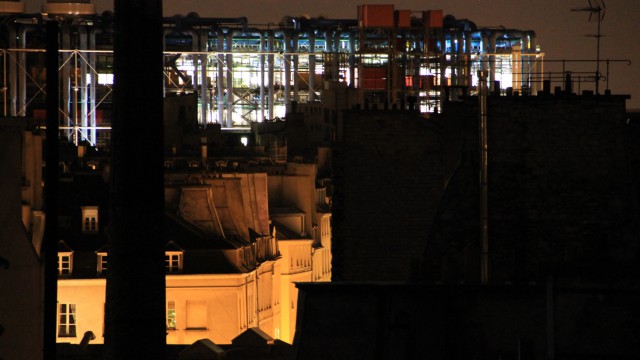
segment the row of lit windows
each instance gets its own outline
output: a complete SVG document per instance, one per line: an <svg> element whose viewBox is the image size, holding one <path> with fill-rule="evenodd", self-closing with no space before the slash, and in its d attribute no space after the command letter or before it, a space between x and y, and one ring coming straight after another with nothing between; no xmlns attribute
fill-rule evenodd
<svg viewBox="0 0 640 360"><path fill-rule="evenodd" d="M58 337L77 337L77 313L76 304L72 304L60 303L58 307ZM202 301L187 301L187 314L186 318L187 324L187 329L207 329L206 319L207 309L206 302ZM176 301L168 301L167 306L166 315L167 329L172 330L177 329L176 305Z"/></svg>
<svg viewBox="0 0 640 360"><path fill-rule="evenodd" d="M182 252L165 252L165 268L167 273L181 273L183 266L183 257ZM72 274L73 266L73 252L58 252L58 274L61 276L69 276ZM97 274L100 276L106 276L108 267L108 257L107 253L101 252L97 254L98 258L97 265Z"/></svg>

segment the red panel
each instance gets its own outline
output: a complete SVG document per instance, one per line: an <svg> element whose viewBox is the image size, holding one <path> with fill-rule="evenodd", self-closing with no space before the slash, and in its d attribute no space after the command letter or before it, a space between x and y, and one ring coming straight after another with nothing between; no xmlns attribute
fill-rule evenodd
<svg viewBox="0 0 640 360"><path fill-rule="evenodd" d="M411 26L411 11L409 10L396 10L395 13L395 21L396 27L401 28L410 28Z"/></svg>
<svg viewBox="0 0 640 360"><path fill-rule="evenodd" d="M388 28L392 28L394 25L394 5L362 5L358 7L358 19L359 27L370 28L368 27Z"/></svg>
<svg viewBox="0 0 640 360"><path fill-rule="evenodd" d="M364 67L362 74L362 85L363 89L370 90L385 90L387 81L387 69L384 67Z"/></svg>
<svg viewBox="0 0 640 360"><path fill-rule="evenodd" d="M427 11L423 11L423 21L425 25L425 27L430 28L442 28L443 24L443 10L431 10Z"/></svg>
<svg viewBox="0 0 640 360"><path fill-rule="evenodd" d="M384 79L364 79L363 82L363 89L368 90L386 90L386 80Z"/></svg>
<svg viewBox="0 0 640 360"><path fill-rule="evenodd" d="M409 75L407 76L405 76L405 87L410 88L414 87L413 86L413 76Z"/></svg>
<svg viewBox="0 0 640 360"><path fill-rule="evenodd" d="M103 110L97 109L96 111L95 109L96 115L96 126L102 126L103 122Z"/></svg>
<svg viewBox="0 0 640 360"><path fill-rule="evenodd" d="M34 109L33 112L33 119L38 122L42 121L42 122L46 121L46 109Z"/></svg>

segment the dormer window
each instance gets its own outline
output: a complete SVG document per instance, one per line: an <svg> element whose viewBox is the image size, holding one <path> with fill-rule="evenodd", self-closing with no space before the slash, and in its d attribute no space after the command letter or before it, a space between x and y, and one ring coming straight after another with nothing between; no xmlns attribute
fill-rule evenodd
<svg viewBox="0 0 640 360"><path fill-rule="evenodd" d="M98 232L98 206L82 206L82 231L85 233L93 233Z"/></svg>
<svg viewBox="0 0 640 360"><path fill-rule="evenodd" d="M108 260L108 256L106 252L100 252L98 253L97 254L97 272L98 276L106 276L107 274L108 265L107 260Z"/></svg>
<svg viewBox="0 0 640 360"><path fill-rule="evenodd" d="M58 252L58 274L61 276L70 276L72 272L73 262L73 252Z"/></svg>
<svg viewBox="0 0 640 360"><path fill-rule="evenodd" d="M178 273L182 272L183 260L183 256L182 252L178 251L166 251L165 254L165 265L166 273Z"/></svg>

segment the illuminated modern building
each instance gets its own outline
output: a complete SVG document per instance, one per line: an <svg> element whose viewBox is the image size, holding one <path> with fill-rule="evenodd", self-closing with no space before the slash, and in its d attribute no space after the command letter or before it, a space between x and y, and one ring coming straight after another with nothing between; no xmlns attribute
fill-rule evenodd
<svg viewBox="0 0 640 360"><path fill-rule="evenodd" d="M284 117L293 102L304 103L322 102L324 92L339 83L357 90L359 103L401 108L414 107L424 113L441 112L441 101L476 92L478 70L488 70L491 92L509 91L535 94L542 86L542 55L533 31L499 28L479 28L471 21L457 19L438 10L420 11L396 10L393 5L361 5L353 19L337 19L285 17L277 24L259 27L252 27L246 18L202 18L195 14L165 18L165 94L197 94L197 122L202 126L218 124L225 130L248 130L252 124ZM85 140L93 145L104 146L108 143L111 117L113 25L111 11L96 16L94 7L86 0L73 3L51 1L42 8L46 16L60 19L61 128L65 136L77 144ZM0 114L7 116L27 116L42 120L45 116L44 14L21 14L16 2L0 2L0 13L4 12L0 40L1 80L3 88Z"/></svg>

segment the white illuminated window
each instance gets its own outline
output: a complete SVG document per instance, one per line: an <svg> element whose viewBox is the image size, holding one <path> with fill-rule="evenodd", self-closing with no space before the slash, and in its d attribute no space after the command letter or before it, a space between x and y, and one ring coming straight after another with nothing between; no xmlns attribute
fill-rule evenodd
<svg viewBox="0 0 640 360"><path fill-rule="evenodd" d="M103 85L113 85L114 83L114 76L113 74L99 73L98 76L98 84Z"/></svg>
<svg viewBox="0 0 640 360"><path fill-rule="evenodd" d="M82 212L82 231L85 233L89 233L98 232L98 206L81 206Z"/></svg>
<svg viewBox="0 0 640 360"><path fill-rule="evenodd" d="M71 275L72 271L73 261L73 253L71 252L59 252L58 255L58 272L60 276L67 276Z"/></svg>
<svg viewBox="0 0 640 360"><path fill-rule="evenodd" d="M246 137L241 137L241 139L240 139L242 144L244 145L242 146L247 146L248 144L248 138Z"/></svg>
<svg viewBox="0 0 640 360"><path fill-rule="evenodd" d="M176 325L176 316L175 301L168 301L167 304L167 329L174 330L177 328Z"/></svg>
<svg viewBox="0 0 640 360"><path fill-rule="evenodd" d="M76 304L59 304L59 312L58 337L76 337Z"/></svg>
<svg viewBox="0 0 640 360"><path fill-rule="evenodd" d="M107 253L102 252L97 254L97 271L99 276L106 276L108 267L108 257Z"/></svg>
<svg viewBox="0 0 640 360"><path fill-rule="evenodd" d="M182 252L165 252L165 268L167 273L180 273L182 270Z"/></svg>

